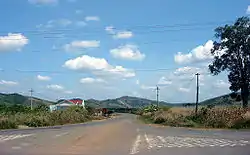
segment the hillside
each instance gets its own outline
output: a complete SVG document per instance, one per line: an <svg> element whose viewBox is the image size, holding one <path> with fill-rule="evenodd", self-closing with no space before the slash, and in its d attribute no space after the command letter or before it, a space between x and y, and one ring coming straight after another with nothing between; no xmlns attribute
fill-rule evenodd
<svg viewBox="0 0 250 155"><path fill-rule="evenodd" d="M16 93L12 94L6 94L0 93L0 104L12 105L12 104L29 105L30 105L30 101L29 97L21 95ZM40 99L35 97L33 97L33 105L34 107L41 104L45 104L49 105L54 103L53 102L45 100Z"/></svg>
<svg viewBox="0 0 250 155"><path fill-rule="evenodd" d="M206 100L200 103L200 104L205 105L241 105L241 100L240 93L232 93L228 94L217 97ZM249 97L249 102L250 100L250 95Z"/></svg>
<svg viewBox="0 0 250 155"><path fill-rule="evenodd" d="M151 104L156 104L156 101L151 100L142 98L128 96L124 96L119 98L113 99L109 99L100 101L91 99L90 100L86 100L85 103L86 105L98 108L102 108L106 107L111 108L138 108L150 105ZM159 104L162 105L171 105L171 104L164 102L161 101Z"/></svg>
<svg viewBox="0 0 250 155"><path fill-rule="evenodd" d="M139 108L150 105L151 104L157 104L156 101L143 98L134 97L128 96L124 96L119 98L113 99L101 100L97 100L93 99L85 100L85 104L88 106L96 108ZM241 103L239 94L234 95L230 94L225 95L213 98L200 102L199 105L229 105L240 105ZM15 94L4 94L0 93L0 104L9 104L7 105L16 104L20 104L29 106L30 105L30 101L29 97L14 93ZM33 98L33 105L35 106L41 104L46 104L48 105L56 103L49 101L34 97ZM182 106L187 105L191 106L195 104L193 103L183 103L173 104L161 101L160 103L159 101L159 105L166 106Z"/></svg>

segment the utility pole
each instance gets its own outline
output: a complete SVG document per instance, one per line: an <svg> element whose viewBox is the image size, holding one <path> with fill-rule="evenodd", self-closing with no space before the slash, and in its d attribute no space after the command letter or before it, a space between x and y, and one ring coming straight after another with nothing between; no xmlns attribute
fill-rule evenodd
<svg viewBox="0 0 250 155"><path fill-rule="evenodd" d="M160 90L158 86L156 88L156 92L157 104L158 109L159 107L159 90Z"/></svg>
<svg viewBox="0 0 250 155"><path fill-rule="evenodd" d="M197 73L195 74L197 78L196 77L197 81L196 86L197 86L196 99L196 103L195 112L196 116L198 112L198 108L199 96L199 75L201 74Z"/></svg>
<svg viewBox="0 0 250 155"><path fill-rule="evenodd" d="M32 111L33 108L33 94L34 90L32 88L29 90L30 94L30 105Z"/></svg>

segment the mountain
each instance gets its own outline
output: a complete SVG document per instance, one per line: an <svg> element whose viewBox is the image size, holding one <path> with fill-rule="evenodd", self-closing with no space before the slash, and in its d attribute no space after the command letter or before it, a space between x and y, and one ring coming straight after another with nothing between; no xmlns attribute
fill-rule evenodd
<svg viewBox="0 0 250 155"><path fill-rule="evenodd" d="M228 94L217 97L206 100L200 103L200 104L205 105L241 105L242 101L241 102L241 97L240 93L232 93ZM250 95L249 97L249 102L250 100Z"/></svg>
<svg viewBox="0 0 250 155"><path fill-rule="evenodd" d="M28 96L24 96L16 93L10 94L6 94L0 93L0 104L5 104L10 105L17 104L24 105L28 105L29 107L30 103L30 98ZM41 104L45 104L48 105L53 104L53 102L45 100L43 100L39 98L33 97L33 105L34 107Z"/></svg>
<svg viewBox="0 0 250 155"><path fill-rule="evenodd" d="M87 106L89 106L97 108L139 108L150 105L151 104L156 104L156 101L151 100L142 98L128 96L124 96L119 98L113 99L109 99L100 101L92 99L84 101ZM170 104L162 101L158 103L160 104L158 105L172 105Z"/></svg>
<svg viewBox="0 0 250 155"><path fill-rule="evenodd" d="M85 105L96 108L139 108L153 104L157 104L156 100L151 100L143 98L134 97L128 96L124 96L119 98L114 99L98 100L93 99L85 100ZM236 94L230 93L232 94L228 94L221 96L213 98L200 102L199 105L224 105L222 106L229 105L241 105L240 94L238 93L234 93ZM24 96L16 93L12 94L6 94L0 93L0 104L20 104L29 106L30 104L30 100L28 96ZM33 105L35 106L40 104L44 104L48 105L55 104L55 102L53 102L34 97L33 98ZM194 103L174 103L176 104L168 103L160 100L159 105L164 106L183 106L187 105L191 106L196 104Z"/></svg>

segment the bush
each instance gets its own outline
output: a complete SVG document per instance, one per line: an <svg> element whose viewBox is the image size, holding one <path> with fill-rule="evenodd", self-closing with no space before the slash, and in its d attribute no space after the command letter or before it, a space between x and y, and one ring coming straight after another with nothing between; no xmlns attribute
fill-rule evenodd
<svg viewBox="0 0 250 155"><path fill-rule="evenodd" d="M203 107L198 111L197 116L194 112L194 111L187 108L185 110L182 108L171 108L170 110L166 111L165 111L161 109L158 111L143 113L142 116L143 117L147 120L151 120L153 123L174 126L195 127L202 127L223 128L237 128L235 129L244 128L250 128L250 113L246 113L246 110L241 108L235 107L223 107L217 108L219 107L207 108Z"/></svg>
<svg viewBox="0 0 250 155"><path fill-rule="evenodd" d="M14 129L18 128L17 124L13 121L7 119L4 119L0 120L0 129Z"/></svg>
<svg viewBox="0 0 250 155"><path fill-rule="evenodd" d="M18 112L13 114L11 113L2 113L0 116L0 125L0 129L18 128L16 127L19 125L25 125L29 127L39 127L50 126L67 124L78 123L82 123L92 119L97 119L97 117L93 117L91 112L82 107L76 106L69 107L69 108L62 111L58 111L50 112L48 111L47 106L42 105L29 112L25 111L26 112Z"/></svg>

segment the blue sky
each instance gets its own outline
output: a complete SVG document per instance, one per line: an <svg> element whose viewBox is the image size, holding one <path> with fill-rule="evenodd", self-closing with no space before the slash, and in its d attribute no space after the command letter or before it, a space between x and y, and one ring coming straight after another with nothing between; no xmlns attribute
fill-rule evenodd
<svg viewBox="0 0 250 155"><path fill-rule="evenodd" d="M53 100L60 98L81 97L85 99L91 98L102 99L119 97L125 95L143 97L155 100L155 86L160 85L160 99L169 102L193 102L195 98L195 82L194 73L201 72L200 80L201 84L200 93L201 100L229 92L227 78L225 72L216 77L209 76L206 65L213 59L209 52L212 47L212 40L214 40L214 28L231 22L242 16L250 14L250 3L245 0L224 0L218 1L214 0L206 1L195 0L191 1L159 0L133 0L121 1L111 0L107 1L87 0L7 0L0 2L0 16L1 20L0 31L0 92L15 92L27 95L30 88L35 90L35 96Z"/></svg>

